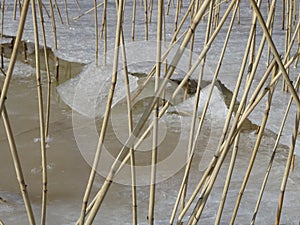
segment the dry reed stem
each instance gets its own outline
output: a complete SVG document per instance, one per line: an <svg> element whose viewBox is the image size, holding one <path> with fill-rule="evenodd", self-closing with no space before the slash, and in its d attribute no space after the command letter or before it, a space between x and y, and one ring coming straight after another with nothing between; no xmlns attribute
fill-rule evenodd
<svg viewBox="0 0 300 225"><path fill-rule="evenodd" d="M82 17L94 11L95 9L95 7L92 8L77 16L72 18L73 20L77 20ZM98 4L97 7L97 8L103 5L105 3L103 2L102 2Z"/></svg>
<svg viewBox="0 0 300 225"><path fill-rule="evenodd" d="M136 13L136 0L134 0L133 4L132 19L132 29L131 36L133 42L135 38L135 27Z"/></svg>
<svg viewBox="0 0 300 225"><path fill-rule="evenodd" d="M226 199L230 184L233 171L235 164L236 159L239 147L238 148L239 143L240 135L241 132L239 131L236 137L235 137L233 149L229 167L228 170L225 182L223 189L222 195L219 206L215 221L215 225L219 225L220 223L224 208Z"/></svg>
<svg viewBox="0 0 300 225"><path fill-rule="evenodd" d="M97 4L97 0L94 0L94 15L95 31L95 62L96 66L98 66L99 50L99 38L98 25L98 21Z"/></svg>
<svg viewBox="0 0 300 225"><path fill-rule="evenodd" d="M144 15L145 31L145 40L148 40L148 13L147 0L143 0L144 10Z"/></svg>
<svg viewBox="0 0 300 225"><path fill-rule="evenodd" d="M111 87L109 93L105 112L104 117L102 124L100 135L96 151L87 186L84 196L83 201L82 209L80 219L80 224L84 224L85 214L87 204L90 194L99 160L105 136L111 109L113 96L114 94L117 77L118 66L119 50L121 35L122 28L123 12L124 1L120 1L118 9L118 19L116 31L115 45L114 54L113 69L112 74ZM85 223L86 224L90 224L92 223L99 208L99 201L96 201L100 198L97 198Z"/></svg>
<svg viewBox="0 0 300 225"><path fill-rule="evenodd" d="M54 0L54 5L58 13L58 14L61 24L64 24L63 21L61 13L58 5L56 0Z"/></svg>
<svg viewBox="0 0 300 225"><path fill-rule="evenodd" d="M40 16L42 33L43 40L43 44L44 54L45 64L47 76L47 99L46 108L45 127L45 137L48 137L49 133L50 116L50 112L51 88L51 77L49 65L47 50L46 33L45 35L44 21L43 17L42 4L41 0L38 0L39 18Z"/></svg>
<svg viewBox="0 0 300 225"><path fill-rule="evenodd" d="M51 17L52 27L54 39L54 47L56 51L57 49L57 39L56 26L55 17L53 7L52 0L49 0L50 9Z"/></svg>
<svg viewBox="0 0 300 225"><path fill-rule="evenodd" d="M149 202L148 219L148 223L149 225L153 225L154 223L154 215L155 201L156 179L156 171L158 144L158 128L159 106L159 99L157 99L153 110L153 132L152 147L151 168L150 189ZM159 0L158 3L157 27L156 50L156 71L154 91L155 92L158 90L160 77L161 65L161 58L162 32L163 10L163 6L164 2L163 0Z"/></svg>
<svg viewBox="0 0 300 225"><path fill-rule="evenodd" d="M251 225L254 225L257 213L258 213L259 208L265 189L272 167L275 156L281 135L288 115L293 98L291 96L290 99L287 105L285 113L282 120L280 128L278 132L277 136L272 152L268 165L261 187L260 192L258 196L257 202L254 210L251 222ZM296 82L295 87L296 90L298 90L300 82L300 75L299 75Z"/></svg>
<svg viewBox="0 0 300 225"><path fill-rule="evenodd" d="M8 68L4 82L1 94L0 101L0 113L1 113L4 106L4 101L5 101L10 82L17 57L18 53L18 49L21 41L27 14L28 9L29 5L29 0L24 0L21 14L20 19L19 26L18 24L18 29L13 48Z"/></svg>
<svg viewBox="0 0 300 225"><path fill-rule="evenodd" d="M165 79L160 86L158 90L155 94L155 96L152 102L149 106L145 111L132 133L123 146L120 152L112 166L110 171L104 183L99 191L99 194L86 222L86 224L91 224L95 216L101 205L108 190L116 173L117 169L120 164L119 160L123 161L127 154L130 149L128 146L132 146L133 142L135 138L140 132L154 107L156 101L163 91L169 79L172 75L174 71L175 67L171 66L168 71ZM176 56L172 59L172 65L177 65L178 62L183 53L184 49L188 43L190 39L192 33L198 24L206 9L210 0L206 0L201 7L196 16L194 22L190 28L180 48L177 52ZM120 13L120 7L119 5L118 22L118 30L120 25L119 22L122 23L119 20L122 13Z"/></svg>
<svg viewBox="0 0 300 225"><path fill-rule="evenodd" d="M65 8L66 18L66 25L69 26L69 22L68 9L67 1L65 0L64 1Z"/></svg>
<svg viewBox="0 0 300 225"><path fill-rule="evenodd" d="M42 175L42 204L41 221L41 225L46 225L47 200L47 168L46 149L45 130L44 109L43 104L42 85L40 71L40 64L39 45L38 28L37 23L37 19L35 1L31 0L32 11L33 25L34 29L35 51L36 80L38 96L39 116L40 137L41 147L41 153Z"/></svg>
<svg viewBox="0 0 300 225"><path fill-rule="evenodd" d="M204 70L206 59L206 54L202 59L199 73L195 100L193 108L193 112L191 124L190 128L190 132L188 145L187 154L187 160L192 159L191 154L192 156L192 151L193 143L195 139L195 129L196 123L198 116L198 106L200 98L201 90L201 85L204 72ZM207 23L206 33L205 37L204 46L208 43L212 27L213 15L213 6L215 1L213 0L210 3L209 15ZM186 194L188 182L188 175L185 180L185 184L184 184L181 196L181 210L183 210L184 209Z"/></svg>
<svg viewBox="0 0 300 225"><path fill-rule="evenodd" d="M12 131L7 111L5 105L3 106L2 117L7 137L9 144L10 149L13 160L15 170L20 190L20 191L22 195L25 206L28 219L30 225L35 225L35 218L33 214L32 207L30 201L29 194L28 196L27 186L25 182L23 173L19 156L17 150L16 144L14 138L13 131Z"/></svg>
<svg viewBox="0 0 300 225"><path fill-rule="evenodd" d="M276 60L279 66L279 69L282 70L282 75L288 87L289 92L290 92L293 97L299 111L300 111L300 101L298 96L293 86L292 85L288 75L281 60L275 45L270 35L267 27L259 9L257 6L256 2L253 0L251 0L251 4L256 14L262 28L273 53Z"/></svg>
<svg viewBox="0 0 300 225"><path fill-rule="evenodd" d="M280 189L280 194L278 203L277 212L275 223L275 225L279 225L280 223L282 209L284 198L287 182L291 168L292 160L294 155L294 151L297 137L299 124L300 116L300 111L298 110L296 115L294 128L293 132L292 139L290 146L289 153L287 158L286 165Z"/></svg>

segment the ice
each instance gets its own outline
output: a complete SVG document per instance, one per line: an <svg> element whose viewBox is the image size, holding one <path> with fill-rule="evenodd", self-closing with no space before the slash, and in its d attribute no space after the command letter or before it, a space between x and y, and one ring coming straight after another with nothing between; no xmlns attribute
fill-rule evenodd
<svg viewBox="0 0 300 225"><path fill-rule="evenodd" d="M224 98L220 90L215 86L214 86L207 113L212 118L225 118L227 114L228 109L225 103ZM193 96L173 107L172 107L167 111L170 112L177 111L179 114L192 115L195 102L197 96ZM202 89L200 96L200 99L198 109L198 116L201 116L202 113L205 105L208 98L211 87L211 85L209 85Z"/></svg>
<svg viewBox="0 0 300 225"><path fill-rule="evenodd" d="M101 66L96 66L93 62L92 64L87 65L81 74L76 77L69 80L62 84L57 87L57 90L62 100L74 110L81 114L91 118L104 115L108 94L110 89L111 83L112 68L108 65L103 67ZM113 106L121 100L125 98L126 94L125 79L123 73L118 73L118 76L114 94L113 102ZM133 91L137 88L137 78L129 75L129 82L130 90Z"/></svg>

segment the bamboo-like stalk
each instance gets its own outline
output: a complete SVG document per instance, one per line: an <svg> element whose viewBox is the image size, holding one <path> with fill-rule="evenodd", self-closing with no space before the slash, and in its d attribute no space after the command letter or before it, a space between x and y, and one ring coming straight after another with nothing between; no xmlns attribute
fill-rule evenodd
<svg viewBox="0 0 300 225"><path fill-rule="evenodd" d="M49 0L50 9L51 17L52 27L54 39L54 47L56 51L57 49L57 39L56 26L55 17L54 13L52 0Z"/></svg>
<svg viewBox="0 0 300 225"><path fill-rule="evenodd" d="M148 13L147 0L143 0L144 8L144 15L145 31L145 40L148 40Z"/></svg>
<svg viewBox="0 0 300 225"><path fill-rule="evenodd" d="M291 96L290 99L287 105L285 113L282 120L280 128L278 132L277 136L272 152L268 165L266 173L264 177L263 183L262 183L260 191L258 198L253 214L251 222L251 225L254 225L256 217L262 198L270 173L272 168L273 162L275 158L275 155L277 151L277 146L278 148L280 138L289 112L292 101L293 100ZM296 82L295 87L298 90L300 82L300 75L299 75Z"/></svg>
<svg viewBox="0 0 300 225"><path fill-rule="evenodd" d="M4 17L5 9L4 11L5 4L5 0L2 0L1 5L1 30L0 39L2 42L4 27ZM1 67L3 70L4 66L4 49L1 43L0 47L1 61Z"/></svg>
<svg viewBox="0 0 300 225"><path fill-rule="evenodd" d="M54 5L58 13L58 14L61 24L64 24L61 13L59 7L57 3L57 0L54 0Z"/></svg>
<svg viewBox="0 0 300 225"><path fill-rule="evenodd" d="M3 86L0 99L0 113L1 113L4 106L4 104L9 86L13 71L17 57L18 53L18 49L20 44L23 33L28 9L29 5L29 0L24 0L21 14L20 19L19 26L18 24L18 29L13 48L12 53L10 59L10 61Z"/></svg>
<svg viewBox="0 0 300 225"><path fill-rule="evenodd" d="M4 225L4 223L0 218L0 225Z"/></svg>
<svg viewBox="0 0 300 225"><path fill-rule="evenodd" d="M223 189L222 195L218 210L215 221L215 225L216 225L220 224L221 216L222 216L225 203L230 184L233 171L235 164L236 159L238 151L238 148L240 136L240 132L239 131L237 135L235 138L232 154L229 167L228 170L225 182Z"/></svg>
<svg viewBox="0 0 300 225"><path fill-rule="evenodd" d="M43 104L42 85L40 71L40 66L39 43L38 30L37 23L37 19L35 1L33 0L31 2L32 9L32 13L34 32L35 47L36 73L36 80L38 96L39 116L40 135L41 147L41 153L42 175L42 204L41 221L41 225L45 225L46 223L47 198L47 170L46 147L45 132L44 109Z"/></svg>
<svg viewBox="0 0 300 225"><path fill-rule="evenodd" d="M13 20L16 20L16 14L18 1L16 0L14 2L13 16Z"/></svg>
<svg viewBox="0 0 300 225"><path fill-rule="evenodd" d="M143 127L145 122L149 116L154 107L155 103L157 99L161 94L167 83L169 78L171 77L174 71L174 66L171 66L168 71L166 77L155 94L152 102L145 111L132 133L123 146L120 152L115 161L111 167L110 171L104 183L98 193L99 194L91 211L87 219L86 224L91 224L94 219L96 214L100 207L116 173L117 169L120 164L120 160L122 161L127 155L130 148L127 146L132 146L133 142L135 138L139 133ZM172 59L172 65L177 65L179 60L183 53L184 49L187 45L190 39L192 33L198 24L204 13L209 3L209 0L206 0L203 4L195 17L194 22L189 29L189 30L185 37L181 46L177 52L176 56ZM119 5L118 22L118 27L120 26L119 21L121 15L120 11L120 7Z"/></svg>
<svg viewBox="0 0 300 225"><path fill-rule="evenodd" d="M104 56L103 57L103 61L104 65L106 65L107 55L107 0L104 0L103 17L102 26L104 34L104 41L103 52Z"/></svg>
<svg viewBox="0 0 300 225"><path fill-rule="evenodd" d="M275 223L275 225L279 225L280 223L282 209L287 182L289 175L291 167L292 160L294 153L295 146L297 137L299 124L300 116L300 111L298 110L296 115L294 128L293 132L292 139L290 146L288 157L286 163L286 165L280 189L280 194L278 202L277 213Z"/></svg>
<svg viewBox="0 0 300 225"><path fill-rule="evenodd" d="M81 8L79 3L78 0L74 0L76 4L78 9L80 10Z"/></svg>
<svg viewBox="0 0 300 225"><path fill-rule="evenodd" d="M288 75L281 60L275 45L269 33L268 29L266 25L259 9L257 6L256 2L253 0L251 0L251 4L255 13L256 13L258 19L262 28L273 53L276 60L279 66L279 69L283 71L282 72L283 77L286 82L289 91L293 97L299 111L300 109L300 101L298 96L293 86L292 85Z"/></svg>
<svg viewBox="0 0 300 225"><path fill-rule="evenodd" d="M243 60L239 75L236 84L229 109L223 130L222 136L221 136L217 152L216 151L215 156L212 160L208 166L191 197L187 204L185 208L178 217L178 221L181 221L188 208L189 208L206 179L208 177L212 170L215 166L217 159L217 158L220 154L220 149L222 149L226 143L223 143L224 140L228 129L234 106L241 83L246 64L248 55L249 53L250 46L254 35L255 26L255 22L256 18L254 17L253 17L251 29L250 29L248 41Z"/></svg>
<svg viewBox="0 0 300 225"><path fill-rule="evenodd" d="M285 28L285 6L286 8L285 4L286 0L282 0L282 30L286 29Z"/></svg>
<svg viewBox="0 0 300 225"><path fill-rule="evenodd" d="M38 0L39 18L40 16L42 33L43 40L43 44L44 54L45 64L47 76L47 99L46 108L45 127L45 137L48 137L49 133L50 116L50 112L51 88L51 82L52 84L50 71L49 64L47 50L47 44L45 31L44 24L43 13L42 8L42 4L41 0Z"/></svg>
<svg viewBox="0 0 300 225"><path fill-rule="evenodd" d="M97 10L98 12L97 7L97 0L94 0L94 15L95 31L95 62L96 66L98 66L99 50L99 40L98 23L98 15Z"/></svg>
<svg viewBox="0 0 300 225"><path fill-rule="evenodd" d="M190 128L190 132L188 146L187 155L187 159L191 158L192 152L193 143L194 141L196 121L198 116L198 108L200 97L201 86L204 70L206 60L206 56L204 56L202 60L199 74L198 79L196 94L195 102L194 102L192 119ZM204 44L205 46L208 42L211 30L212 29L213 13L214 0L210 1L209 17L207 23L206 33L205 38ZM183 210L184 209L186 194L188 182L188 177L186 177L181 196L181 210Z"/></svg>
<svg viewBox="0 0 300 225"><path fill-rule="evenodd" d="M150 189L149 202L148 219L148 223L149 225L153 225L154 223L154 213L155 201L156 179L156 166L157 162L158 140L158 128L159 106L159 99L156 99L156 102L153 111L153 132L152 149L151 168ZM154 92L158 91L160 75L161 67L161 59L162 31L163 9L164 0L159 0L158 2L157 27L156 50L156 70L155 83Z"/></svg>
<svg viewBox="0 0 300 225"><path fill-rule="evenodd" d="M72 18L73 20L77 20L82 17L94 11L95 9L95 7L92 8L77 16ZM98 4L97 7L97 8L103 5L105 3L103 2L102 2Z"/></svg>
<svg viewBox="0 0 300 225"><path fill-rule="evenodd" d="M85 214L87 205L91 190L99 160L105 136L111 109L113 96L114 95L115 87L117 80L118 61L119 55L119 48L121 36L121 32L123 16L123 11L124 1L120 1L118 8L118 19L116 31L115 45L114 54L113 69L112 74L111 87L109 93L105 112L99 139L96 151L87 186L84 196L79 224L83 224L85 219ZM100 198L97 198L85 223L86 224L91 224L93 221L98 210L99 206L97 200ZM109 181L109 185L111 184Z"/></svg>
<svg viewBox="0 0 300 225"><path fill-rule="evenodd" d="M66 17L66 25L69 26L69 21L68 8L67 2L68 1L64 0L65 9Z"/></svg>
<svg viewBox="0 0 300 225"><path fill-rule="evenodd" d="M133 3L132 19L132 29L131 36L133 42L135 38L135 27L136 13L136 0L134 0Z"/></svg>
<svg viewBox="0 0 300 225"><path fill-rule="evenodd" d="M149 17L148 20L149 18L149 23L153 22L152 21L152 17L153 5L153 0L150 0L149 5L148 9L149 7Z"/></svg>
<svg viewBox="0 0 300 225"><path fill-rule="evenodd" d="M25 182L23 173L19 156L17 150L16 144L14 138L13 131L12 131L7 111L5 105L3 106L2 117L7 137L9 144L12 157L18 182L23 199L25 206L28 219L30 225L35 225L35 219L30 201L29 194L28 196L27 186Z"/></svg>

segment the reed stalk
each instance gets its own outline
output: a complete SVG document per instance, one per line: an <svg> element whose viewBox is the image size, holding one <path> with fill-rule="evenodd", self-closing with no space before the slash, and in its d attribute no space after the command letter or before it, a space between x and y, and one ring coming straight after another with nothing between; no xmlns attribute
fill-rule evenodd
<svg viewBox="0 0 300 225"><path fill-rule="evenodd" d="M35 47L36 73L36 80L38 97L39 115L40 138L41 146L41 153L42 175L42 204L41 221L41 225L45 225L46 223L47 200L47 168L46 149L45 130L44 109L43 105L42 84L40 72L40 66L39 43L39 39L38 32L37 19L35 1L33 0L31 2L32 9L32 13L34 32Z"/></svg>
<svg viewBox="0 0 300 225"><path fill-rule="evenodd" d="M105 112L99 139L96 151L87 186L84 196L79 224L83 224L85 219L85 214L88 201L93 183L96 174L96 170L98 165L101 152L103 145L104 140L109 119L115 87L117 80L118 63L121 34L123 15L123 11L124 1L120 1L118 8L118 19L116 31L115 45L114 54L113 69L112 74L111 87L109 93ZM99 207L98 198L97 198L85 223L86 225L92 223L94 219ZM109 186L111 183L109 181Z"/></svg>
<svg viewBox="0 0 300 225"><path fill-rule="evenodd" d="M145 111L141 118L134 129L132 133L123 146L120 152L112 166L108 175L106 178L106 180L99 191L99 194L91 211L87 219L86 224L91 224L94 219L96 214L100 207L116 173L117 169L119 166L121 161L126 157L130 148L127 146L132 146L135 138L140 132L154 107L156 101L163 91L169 79L172 75L174 71L174 66L170 66L166 76L159 88L155 94L152 102ZM187 45L190 39L192 33L198 24L204 13L208 5L209 1L210 0L206 0L201 7L196 16L193 23L189 29L188 33L187 33L183 42L176 55L173 59L171 65L177 65L178 62L183 53L184 49ZM120 25L119 22L120 12L120 5L119 7L118 20L118 24L117 29Z"/></svg>
<svg viewBox="0 0 300 225"><path fill-rule="evenodd" d="M195 130L196 122L198 115L198 109L200 97L201 86L204 70L206 59L206 55L205 55L202 60L198 78L197 88L196 92L196 96L193 108L193 112L190 130L189 140L188 144L187 159L191 158L192 152L192 148L195 136ZM205 38L204 45L208 44L210 33L211 33L213 17L213 8L215 1L213 0L210 2L209 17L207 23L206 33ZM186 177L181 196L181 210L184 209L186 194L188 182L188 177Z"/></svg>
<svg viewBox="0 0 300 225"><path fill-rule="evenodd" d="M66 25L69 26L69 21L68 8L67 2L68 1L64 0L65 9L66 17Z"/></svg>
<svg viewBox="0 0 300 225"><path fill-rule="evenodd" d="M154 215L155 201L156 179L156 166L157 162L158 140L158 128L159 106L159 99L156 99L156 100L153 111L153 130L152 149L151 168L150 193L149 202L148 219L148 223L149 225L153 225L154 223ZM161 65L161 56L162 34L163 11L163 6L164 2L163 0L159 0L158 3L157 27L156 50L156 70L155 83L154 92L158 91L160 77Z"/></svg>
<svg viewBox="0 0 300 225"><path fill-rule="evenodd" d="M239 147L238 148L240 136L240 130L235 138L233 149L229 166L225 182L223 189L222 195L217 213L215 221L215 225L221 224L220 223L223 212L227 195L229 188L233 172Z"/></svg>
<svg viewBox="0 0 300 225"><path fill-rule="evenodd" d="M280 223L282 209L284 198L287 182L291 168L292 160L294 155L294 151L297 137L299 124L300 116L300 111L298 110L296 115L294 128L293 132L292 139L290 146L289 153L287 158L286 165L284 172L280 189L280 193L278 203L277 212L276 216L275 225L279 225Z"/></svg>
<svg viewBox="0 0 300 225"><path fill-rule="evenodd" d="M148 40L148 13L147 0L143 0L144 8L144 15L145 31L145 40Z"/></svg>
<svg viewBox="0 0 300 225"><path fill-rule="evenodd" d="M5 9L4 11L5 4L5 0L2 0L1 5L1 31L0 38L1 42L3 38L4 24L4 17ZM4 66L4 49L1 43L0 47L1 61L1 67L3 70Z"/></svg>
<svg viewBox="0 0 300 225"><path fill-rule="evenodd" d="M98 66L99 50L99 38L98 25L98 21L97 4L97 0L94 0L94 15L95 31L95 62L96 66Z"/></svg>
<svg viewBox="0 0 300 225"><path fill-rule="evenodd" d="M95 9L95 7L92 8L77 16L72 18L73 20L77 20L82 17L94 11ZM103 5L105 3L103 2L102 2L98 4L97 7L97 8Z"/></svg>
<svg viewBox="0 0 300 225"><path fill-rule="evenodd" d="M47 76L47 99L46 108L45 127L45 137L48 137L49 133L50 116L50 112L51 94L51 82L52 84L50 70L49 65L47 49L47 44L43 17L42 4L41 0L38 0L38 2L39 15L41 22L41 26L43 42L43 46L45 63L46 70Z"/></svg>
<svg viewBox="0 0 300 225"><path fill-rule="evenodd" d="M293 100L291 96L290 99L287 105L285 113L282 120L280 128L278 132L277 136L272 152L268 165L267 170L262 183L260 191L255 208L253 214L251 222L251 225L255 225L255 221L259 208L265 189L272 167L275 156L279 143L280 138L289 112L292 101ZM298 90L300 82L300 76L298 76L295 86L295 89Z"/></svg>
<svg viewBox="0 0 300 225"><path fill-rule="evenodd" d="M251 4L255 13L256 13L258 19L266 37L269 45L279 66L279 69L282 70L282 75L287 85L289 91L293 97L299 111L300 109L300 101L298 96L293 86L292 85L286 70L282 62L275 45L269 32L261 13L255 1L253 0L251 0Z"/></svg>
<svg viewBox="0 0 300 225"><path fill-rule="evenodd" d="M0 99L0 113L1 113L4 106L4 104L8 90L13 71L17 57L18 53L18 49L22 38L25 23L28 9L29 5L29 0L24 0L21 13L20 20L18 27L18 29L13 48L5 78L3 85L3 86Z"/></svg>
<svg viewBox="0 0 300 225"><path fill-rule="evenodd" d="M135 38L135 27L136 13L136 0L134 0L133 3L132 19L132 29L131 36L133 42Z"/></svg>
<svg viewBox="0 0 300 225"><path fill-rule="evenodd" d="M2 117L3 121L8 141L11 153L13 160L15 170L19 186L23 199L25 206L29 224L31 225L35 225L35 219L32 208L29 196L28 194L27 185L26 185L21 164L16 145L12 129L10 123L7 111L5 105L3 106Z"/></svg>

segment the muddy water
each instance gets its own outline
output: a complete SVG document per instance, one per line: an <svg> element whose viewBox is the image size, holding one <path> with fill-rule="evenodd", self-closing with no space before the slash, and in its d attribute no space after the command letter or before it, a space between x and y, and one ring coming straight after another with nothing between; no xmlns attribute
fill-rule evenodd
<svg viewBox="0 0 300 225"><path fill-rule="evenodd" d="M56 82L52 82L51 119L47 149L48 173L48 192L49 196L47 220L49 225L62 224L74 224L79 215L82 198L88 177L90 168L82 151L78 146L73 132L74 126L72 122L72 110L63 103L55 91ZM10 87L6 104L9 114L22 164L23 170L37 220L39 224L41 195L41 175L39 143L38 139L39 133L37 95L34 73L34 69L28 69L28 76L19 76L15 74ZM27 219L17 183L4 129L1 122L0 129L0 218L6 224L25 224ZM267 165L274 140L274 134L268 131L262 142L254 168L242 202L237 221L238 224L249 224L259 190ZM114 182L96 219L96 224L131 224L131 188L127 185ZM188 189L188 196L191 194L202 174L207 162L201 159L209 159L212 155L220 137L223 120L206 120L201 138L197 144L197 149L192 167ZM236 197L251 154L256 137L253 127L249 124L249 129L244 130L241 136L238 156L222 223L228 224ZM257 220L257 224L266 224L274 222L281 180L287 154L286 146L281 146L277 155L263 202ZM188 139L189 123L191 119L188 115L170 114L164 119L167 135L159 147L159 161L162 161L168 157L179 142L186 145ZM182 169L178 168L178 171L167 179L157 184L155 220L157 224L167 224L173 206L183 173ZM282 224L299 224L300 196L300 171L297 163L294 172L290 175L282 219ZM209 225L213 222L222 191L230 158L229 154L217 180L200 223ZM126 115L122 110L124 105L117 105L114 115L120 129L117 133L111 123L108 131L105 146L112 155L116 154L122 143L122 139L118 138L118 132L127 132L127 126L123 120ZM137 186L138 206L138 216L139 224L147 224L147 212L149 193L149 186ZM60 80L64 80L80 71L81 65L67 63L65 67L61 67ZM150 165L150 151L137 151L138 166ZM98 174L93 190L93 195L105 179ZM135 105L137 117L143 112L143 104L139 103ZM145 177L144 171L137 176L143 180L149 180L149 170ZM102 121L101 117L97 122L99 127ZM22 69L27 65L19 64ZM86 141L91 141L87 134ZM92 156L95 152L87 152ZM43 87L47 86L45 79Z"/></svg>

